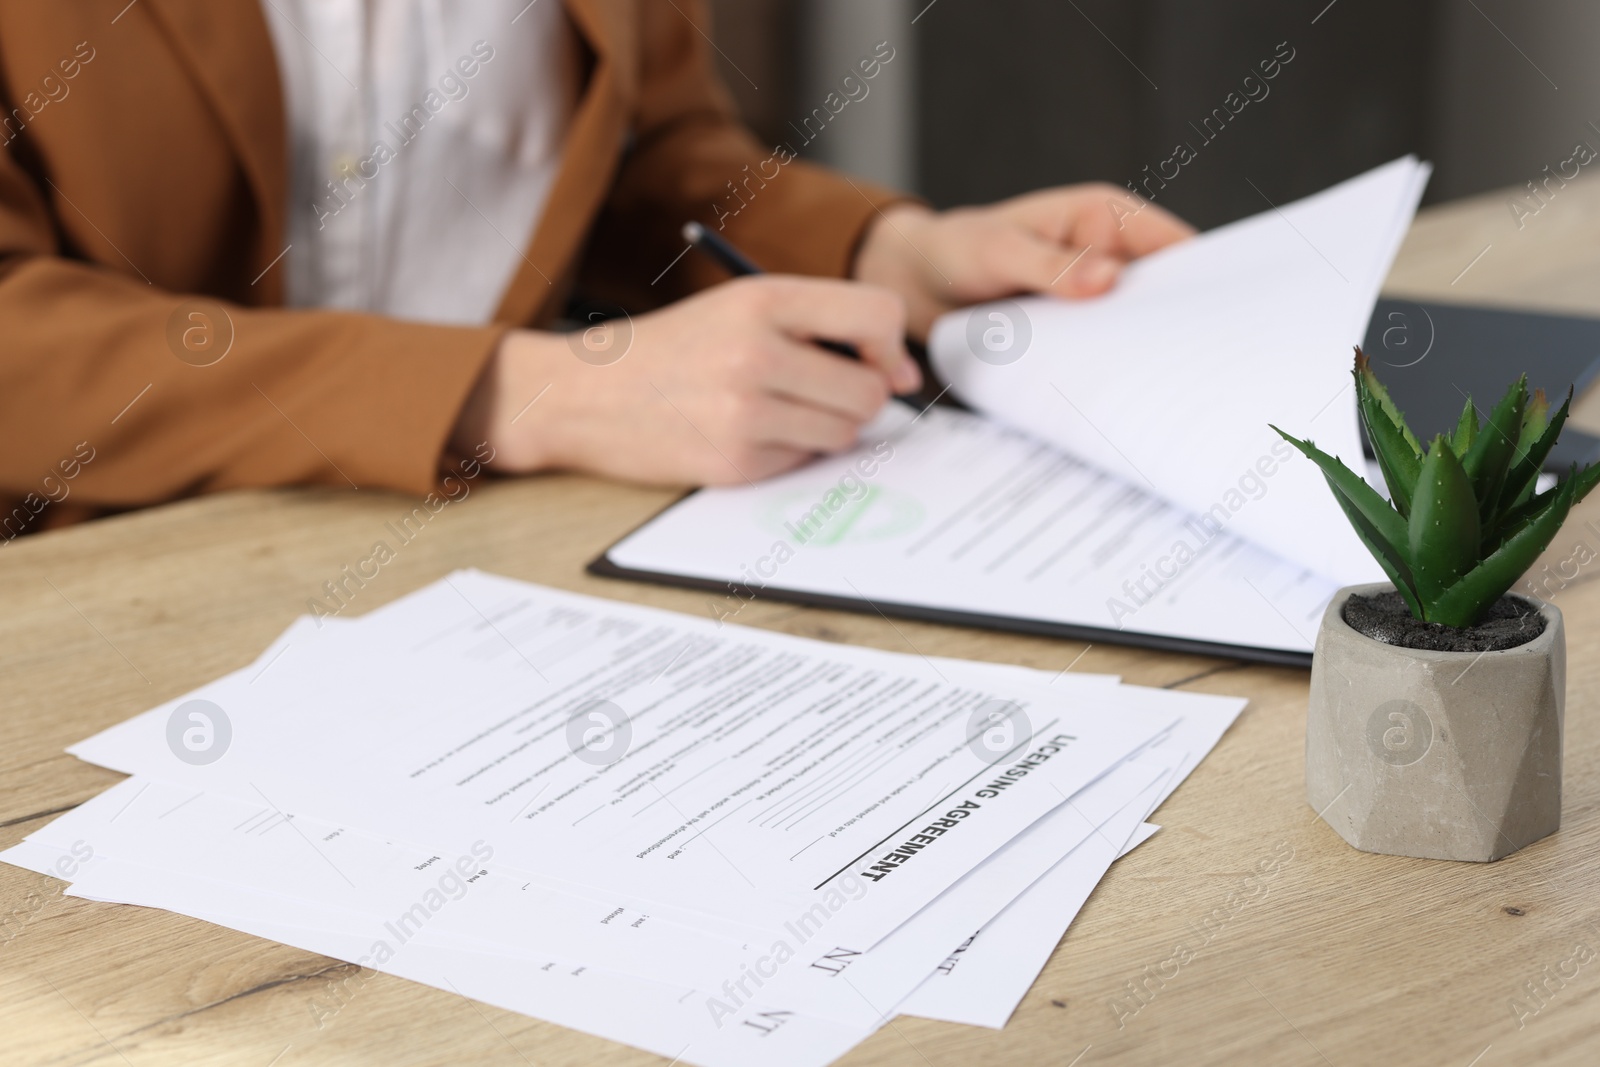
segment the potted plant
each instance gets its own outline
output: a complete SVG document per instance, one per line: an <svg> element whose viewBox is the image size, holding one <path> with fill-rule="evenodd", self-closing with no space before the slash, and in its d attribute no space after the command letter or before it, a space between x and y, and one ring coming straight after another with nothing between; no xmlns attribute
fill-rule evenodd
<svg viewBox="0 0 1600 1067"><path fill-rule="evenodd" d="M1542 391L1528 392L1525 377L1515 382L1482 424L1469 397L1454 431L1421 446L1358 347L1354 373L1360 416L1390 494L1389 501L1336 458L1273 427L1320 468L1347 518L1393 583L1341 588L1326 609L1314 651L1306 743L1307 796L1311 805L1349 844L1369 852L1484 862L1500 858L1557 830L1560 821L1565 659L1562 613L1552 605L1506 593L1554 538L1571 507L1600 481L1600 464L1576 470L1543 492L1536 492L1537 478L1566 418L1571 396L1552 417Z"/></svg>

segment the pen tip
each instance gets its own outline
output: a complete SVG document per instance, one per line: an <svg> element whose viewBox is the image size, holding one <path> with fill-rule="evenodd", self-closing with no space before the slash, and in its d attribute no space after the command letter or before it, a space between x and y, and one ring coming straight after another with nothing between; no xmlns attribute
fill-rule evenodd
<svg viewBox="0 0 1600 1067"><path fill-rule="evenodd" d="M689 221L684 224L681 231L682 237L691 244L697 244L703 235L704 231L700 223L693 221Z"/></svg>

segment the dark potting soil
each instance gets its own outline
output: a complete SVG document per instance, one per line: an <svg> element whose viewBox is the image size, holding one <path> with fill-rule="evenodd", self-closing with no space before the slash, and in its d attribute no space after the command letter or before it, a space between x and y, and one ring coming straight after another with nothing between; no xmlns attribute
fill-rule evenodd
<svg viewBox="0 0 1600 1067"><path fill-rule="evenodd" d="M1483 622L1470 627L1458 628L1416 619L1398 592L1385 592L1369 596L1356 594L1349 597L1343 609L1343 619L1350 627L1371 638L1392 645L1414 649L1459 652L1478 652L1511 649L1532 640L1543 633L1546 623L1543 616L1529 601L1510 595L1502 596L1488 611Z"/></svg>

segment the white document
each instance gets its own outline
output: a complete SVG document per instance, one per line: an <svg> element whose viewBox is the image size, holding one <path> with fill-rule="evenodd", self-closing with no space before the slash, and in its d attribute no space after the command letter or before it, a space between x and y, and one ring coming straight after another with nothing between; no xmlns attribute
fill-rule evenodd
<svg viewBox="0 0 1600 1067"><path fill-rule="evenodd" d="M901 1001L918 987L941 960L942 949L965 931L987 923L1066 855L1080 847L1135 798L1158 788L1177 767L1169 753L1149 751L1120 765L1030 827L868 951L857 953L847 945L835 946L803 968L786 969L760 991L761 1004L795 1006L800 1010L859 1025L875 1024L895 1014ZM1150 809L1142 803L1140 817Z"/></svg>
<svg viewBox="0 0 1600 1067"><path fill-rule="evenodd" d="M828 908L836 942L865 951L1011 839L1165 729L1176 718L1163 694L1104 686L997 690L955 665L820 643L581 596L465 571L364 617L359 625L316 631L247 684L230 677L196 692L227 711L232 747L214 764L196 765L175 757L168 731L176 700L71 749L91 762L466 855L476 843L492 847L497 861L557 888L605 892L654 913L724 931L732 923L769 935L816 905ZM991 765L970 746L970 724L988 708L1009 701L1033 724L1005 760ZM579 759L599 700L613 719L601 740L620 744L625 754L604 766ZM868 888L848 909L839 905L841 885Z"/></svg>
<svg viewBox="0 0 1600 1067"><path fill-rule="evenodd" d="M1002 1028L1038 976L1070 924L1125 846L1129 845L1155 797L1156 782L1148 793L1136 798L1098 828L1034 886L953 951L927 979L898 1006L900 1013L971 1025Z"/></svg>
<svg viewBox="0 0 1600 1067"><path fill-rule="evenodd" d="M1137 798L977 933L958 946L923 984L898 1005L899 1013L999 1030L1007 1023L1111 864L1156 835L1160 827L1141 822L1118 851L1114 846L1142 803Z"/></svg>
<svg viewBox="0 0 1600 1067"><path fill-rule="evenodd" d="M1056 443L1075 456L1171 500L1188 512L1216 515L1229 530L1342 584L1383 577L1337 506L1318 469L1298 454L1278 462L1280 442L1269 421L1363 469L1350 367L1353 353L1426 183L1429 167L1408 156L1297 202L1266 209L1134 262L1106 296L1077 301L1032 298L956 311L937 321L929 345L933 365L959 398L988 415ZM1262 500L1248 499L1256 481L1269 487Z"/></svg>
<svg viewBox="0 0 1600 1067"><path fill-rule="evenodd" d="M95 848L73 891L87 897L164 907L371 966L694 1063L826 1063L874 1030L933 971L962 933L981 926L996 949L1012 940L1001 910L1072 868L1077 883L1099 855L1083 847L1102 834L1118 841L1219 737L1244 702L1116 685L1116 679L844 648L462 572L355 621L298 621L253 665L76 746L80 756L139 776L61 818L2 858L28 866ZM208 700L227 742L214 763L188 757L183 709ZM592 727L597 700L610 709L602 731ZM616 760L587 760L612 744Z"/></svg>
<svg viewBox="0 0 1600 1067"><path fill-rule="evenodd" d="M868 952L833 944L827 915L798 915L784 935L785 951L768 942L739 944L619 906L532 886L481 854L455 858L383 841L306 817L288 818L269 808L136 778L127 780L30 835L29 841L64 853L87 843L99 859L137 863L200 883L223 882L348 913L383 917L396 941L419 933L476 951L545 958L699 988L692 1009L736 1021L769 1005L862 1025L872 1024L925 977L942 956L941 946L985 921L1151 782L1165 779L1177 761L1158 750L1117 768L1029 829ZM90 873L78 877L79 890L97 898L116 899L117 891ZM735 991L753 972L767 979ZM198 915L216 911L201 896Z"/></svg>
<svg viewBox="0 0 1600 1067"><path fill-rule="evenodd" d="M1111 864L1156 831L1138 823L1163 803L1212 750L1243 709L1243 700L1196 705L1148 753L1152 755L1171 753L1175 772L1158 782L1149 795L1123 808L981 929L958 945L945 961L899 1008L902 1013L997 1028L1002 1027L1033 983L1059 941Z"/></svg>
<svg viewBox="0 0 1600 1067"><path fill-rule="evenodd" d="M923 980L962 932L989 921L1000 908L1086 839L1153 776L1164 781L1174 767L1186 773L1239 711L1242 700L1158 691L1147 695L1181 711L1184 717L1143 758L1114 770L1021 834L869 952L826 941L814 960L807 956L807 941L830 933L827 915L799 915L784 934L785 951L799 955L793 967L765 941L751 945L724 941L618 905L531 886L486 857L469 856L471 894L448 856L380 841L309 818L290 819L268 806L204 794L164 783L131 778L37 831L29 840L65 852L91 841L97 857L137 863L196 880L217 880L349 912L386 916L397 939L418 932L476 951L544 958L700 988L692 1007L735 1022L767 1010L785 1010L869 1026ZM1049 678L1046 673L1005 666L968 665L1019 682ZM117 889L85 876L78 890L100 899L117 899ZM213 916L216 908L202 897L189 913ZM1137 807L1141 816L1171 785ZM431 906L419 912L417 903L432 897ZM767 978L749 987L753 973Z"/></svg>
<svg viewBox="0 0 1600 1067"><path fill-rule="evenodd" d="M1297 653L1310 653L1321 614L1337 583L1236 537L1217 520L1178 509L1142 485L1105 472L1028 433L948 408L932 408L921 415L891 404L854 450L754 485L706 489L689 496L613 546L606 555L621 568L736 583L747 595L782 590L867 601L884 611L918 607L1083 627L1089 641L1100 629ZM744 601L732 593L706 596L708 616L737 615ZM1250 489L1249 508L1272 504L1271 478Z"/></svg>
<svg viewBox="0 0 1600 1067"><path fill-rule="evenodd" d="M377 917L359 915L307 901L258 892L242 886L197 880L159 869L97 857L75 865L84 871L84 889L74 886L68 895L175 911L222 926L404 978L701 1067L745 1067L755 1061L771 1067L824 1067L871 1034L874 1027L851 1026L790 1011L755 1012L742 1021L717 1020L694 1005L693 990L589 967L473 949L429 934L427 929L401 939ZM72 854L27 842L0 855L3 861L47 874ZM332 1007L343 1006L340 990L328 994Z"/></svg>
<svg viewBox="0 0 1600 1067"><path fill-rule="evenodd" d="M1116 858L1121 858L1148 840L1161 830L1161 826L1144 821L1140 825Z"/></svg>
<svg viewBox="0 0 1600 1067"><path fill-rule="evenodd" d="M82 839L60 849L33 839L0 855L1 860L57 877L69 869L79 878L67 895L100 901L162 908L355 963L622 1042L714 1067L760 1052L764 1062L795 1066L827 1063L872 1031L877 1023L852 1026L794 1010L756 1007L738 1019L705 1011L706 994L607 970L464 939L443 927L452 909L471 907L488 882L474 882L423 926L395 925L394 917L359 913L319 902L319 895L287 897L181 870L129 861L86 849ZM193 839L190 851L239 850L225 835ZM317 861L304 852L287 869L308 874ZM347 865L346 872L361 878L362 870ZM1147 801L1135 800L1127 806L1142 809ZM1121 834L1107 825L1099 832ZM153 799L147 790L138 800Z"/></svg>

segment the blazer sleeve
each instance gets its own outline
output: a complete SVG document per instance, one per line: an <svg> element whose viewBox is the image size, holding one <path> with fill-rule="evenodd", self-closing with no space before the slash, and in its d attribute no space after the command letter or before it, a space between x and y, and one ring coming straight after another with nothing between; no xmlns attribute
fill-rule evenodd
<svg viewBox="0 0 1600 1067"><path fill-rule="evenodd" d="M631 308L656 306L726 278L726 274L699 256L687 256L661 273L685 247L679 230L691 218L721 232L769 271L835 277L847 276L863 233L883 206L911 198L793 157L804 145L801 131L781 145L762 145L738 120L730 97L715 72L708 40L710 21L704 0L638 0L639 66L630 145L590 243L580 283L582 291L614 299ZM840 105L841 97L819 104L818 119Z"/></svg>
<svg viewBox="0 0 1600 1067"><path fill-rule="evenodd" d="M438 484L441 458L458 412L505 328L435 327L352 313L254 308L159 290L131 270L114 269L116 252L69 257L55 211L68 212L57 191L36 181L7 148L0 151L0 466L0 541L76 518L227 488L318 484L424 493Z"/></svg>

